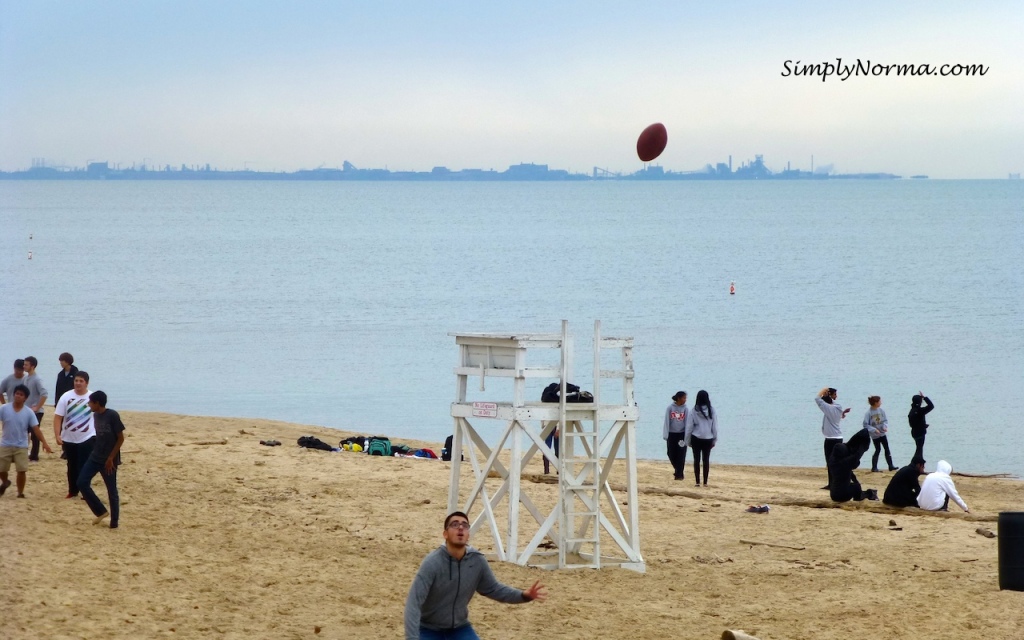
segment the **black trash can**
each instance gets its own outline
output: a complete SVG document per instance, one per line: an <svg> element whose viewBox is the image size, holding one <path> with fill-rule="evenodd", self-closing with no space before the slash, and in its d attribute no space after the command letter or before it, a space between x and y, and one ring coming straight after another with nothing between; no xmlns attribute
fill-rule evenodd
<svg viewBox="0 0 1024 640"><path fill-rule="evenodd" d="M999 514L998 523L999 586L1000 590L1007 590L1024 591L1024 512L1003 512Z"/></svg>

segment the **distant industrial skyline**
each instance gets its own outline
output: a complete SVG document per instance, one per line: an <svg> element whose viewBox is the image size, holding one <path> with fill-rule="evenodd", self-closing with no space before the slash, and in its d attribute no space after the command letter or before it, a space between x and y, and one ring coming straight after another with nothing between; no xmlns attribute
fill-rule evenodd
<svg viewBox="0 0 1024 640"><path fill-rule="evenodd" d="M934 178L1001 178L1024 171L1024 38L1024 11L1017 0L1000 0L972 5L943 1L770 4L725 0L716 3L522 2L504 6L458 1L436 5L410 2L370 3L199 1L160 2L43 0L0 4L0 171L20 170L33 158L81 166L91 160L178 167L201 161L219 167L284 171L339 165L347 158L361 166L428 172L433 166L497 168L538 160L575 172L589 172L595 166L629 174L643 167L633 151L638 132L653 122L665 123L670 139L659 164L677 171L696 170L728 149L736 159L763 153L769 166L809 169L811 155L845 173L927 174ZM878 65L983 65L986 75L965 77L862 75L824 78L792 68L839 62Z"/></svg>

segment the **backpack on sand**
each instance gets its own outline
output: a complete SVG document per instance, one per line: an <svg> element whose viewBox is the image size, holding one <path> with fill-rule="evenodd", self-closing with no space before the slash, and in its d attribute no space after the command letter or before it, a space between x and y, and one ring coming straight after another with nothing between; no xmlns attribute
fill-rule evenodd
<svg viewBox="0 0 1024 640"><path fill-rule="evenodd" d="M388 457L392 456L392 449L390 439L386 437L370 437L367 452L370 455L376 455Z"/></svg>

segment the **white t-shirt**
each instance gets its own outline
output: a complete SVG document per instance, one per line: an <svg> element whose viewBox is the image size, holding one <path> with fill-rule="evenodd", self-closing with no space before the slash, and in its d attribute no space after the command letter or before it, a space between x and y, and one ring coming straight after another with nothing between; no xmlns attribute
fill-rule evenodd
<svg viewBox="0 0 1024 640"><path fill-rule="evenodd" d="M62 395L55 408L55 415L63 417L61 439L66 442L73 443L82 443L96 436L92 412L88 405L89 399L88 393L84 395L78 395L73 389Z"/></svg>

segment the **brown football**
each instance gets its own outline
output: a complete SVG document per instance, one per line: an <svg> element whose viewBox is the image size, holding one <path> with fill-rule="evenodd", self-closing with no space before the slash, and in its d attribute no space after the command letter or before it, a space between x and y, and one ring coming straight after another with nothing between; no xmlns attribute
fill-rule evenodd
<svg viewBox="0 0 1024 640"><path fill-rule="evenodd" d="M639 159L645 162L650 162L659 156L665 150L667 143L667 131L664 125L660 123L654 123L645 128L638 137L637 142L637 152Z"/></svg>

